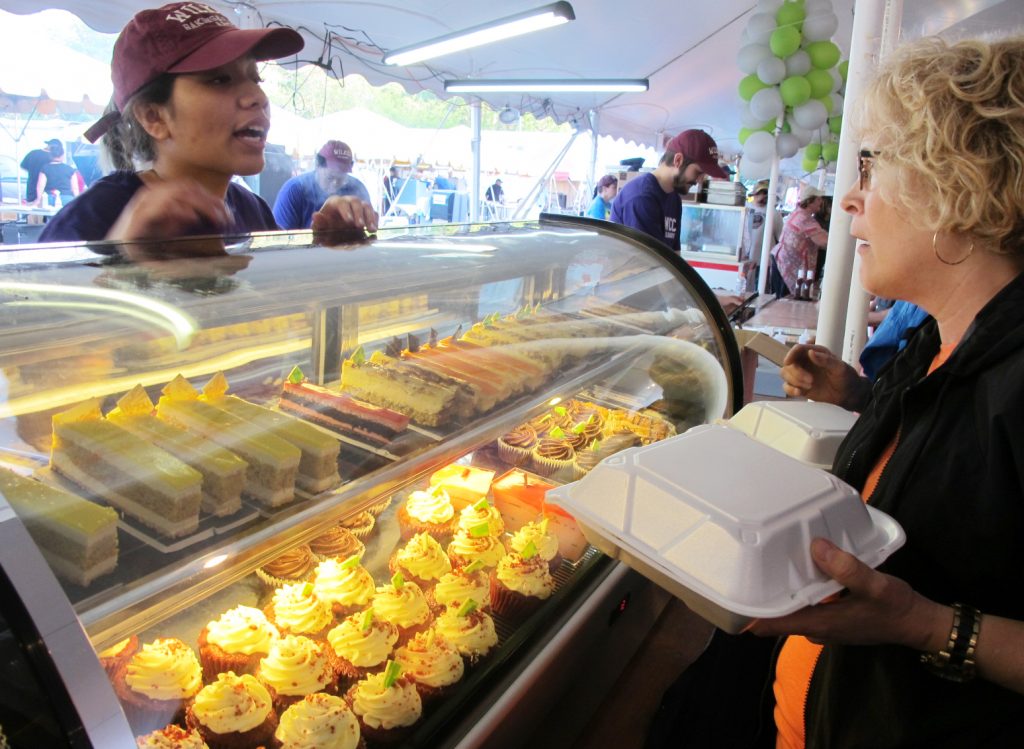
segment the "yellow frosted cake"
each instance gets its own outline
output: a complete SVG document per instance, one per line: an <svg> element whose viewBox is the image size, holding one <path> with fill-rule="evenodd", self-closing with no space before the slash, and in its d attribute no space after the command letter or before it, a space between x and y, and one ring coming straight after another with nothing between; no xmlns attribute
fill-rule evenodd
<svg viewBox="0 0 1024 749"><path fill-rule="evenodd" d="M171 538L186 535L197 528L201 495L202 475L166 451L139 439L130 432L101 418L98 399L54 416L51 465L58 472L96 496L162 534Z"/></svg>
<svg viewBox="0 0 1024 749"><path fill-rule="evenodd" d="M322 430L295 417L254 404L227 393L228 385L223 373L218 373L203 387L203 394L199 399L258 428L262 431L276 436L297 447L301 452L296 482L301 489L315 494L337 486L341 482L338 470L339 440Z"/></svg>
<svg viewBox="0 0 1024 749"><path fill-rule="evenodd" d="M180 375L166 386L156 408L158 417L211 440L242 457L248 464L244 492L268 507L278 507L294 500L295 479L301 456L300 450L288 442L250 423L199 400L199 393Z"/></svg>
<svg viewBox="0 0 1024 749"><path fill-rule="evenodd" d="M113 570L116 566L118 557L117 512L69 493L20 476L10 471L0 468L0 493L16 512L52 569L58 577L83 586L89 585L96 578Z"/></svg>
<svg viewBox="0 0 1024 749"><path fill-rule="evenodd" d="M105 416L108 420L126 429L142 439L164 449L202 474L202 509L218 517L229 515L241 508L241 494L248 464L240 457L210 440L190 433L179 427L159 419L154 414L154 405L142 387L136 386L118 401L118 406Z"/></svg>

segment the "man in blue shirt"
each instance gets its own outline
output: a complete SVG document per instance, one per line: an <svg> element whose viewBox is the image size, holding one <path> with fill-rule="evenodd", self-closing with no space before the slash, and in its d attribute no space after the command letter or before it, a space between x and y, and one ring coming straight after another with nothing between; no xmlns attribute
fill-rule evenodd
<svg viewBox="0 0 1024 749"><path fill-rule="evenodd" d="M282 187L275 201L273 212L274 217L281 229L310 229L313 215L331 195L354 196L370 204L370 197L363 183L351 175L354 160L352 152L348 145L340 141L330 140L322 147L316 156L316 165L314 170L289 179Z"/></svg>
<svg viewBox="0 0 1024 749"><path fill-rule="evenodd" d="M718 146L707 132L695 129L682 132L670 140L658 165L653 172L646 173L628 182L619 192L611 207L610 220L639 230L663 242L676 253L680 253L679 228L682 210L680 196L689 192L690 188L707 176L722 179L728 174L718 165Z"/></svg>

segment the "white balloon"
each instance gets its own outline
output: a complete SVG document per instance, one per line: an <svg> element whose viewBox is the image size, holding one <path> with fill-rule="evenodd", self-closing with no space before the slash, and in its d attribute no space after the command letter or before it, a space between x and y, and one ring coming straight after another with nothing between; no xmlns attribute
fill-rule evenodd
<svg viewBox="0 0 1024 749"><path fill-rule="evenodd" d="M835 67L828 70L833 79L833 86L830 93L834 93L840 91L843 87L843 82L842 77L837 68Z"/></svg>
<svg viewBox="0 0 1024 749"><path fill-rule="evenodd" d="M771 160L761 161L756 161L745 156L740 161L740 175L747 180L758 180L768 177L771 171Z"/></svg>
<svg viewBox="0 0 1024 749"><path fill-rule="evenodd" d="M801 127L813 130L819 128L826 122L828 115L825 105L819 100L813 99L793 109L794 122Z"/></svg>
<svg viewBox="0 0 1024 749"><path fill-rule="evenodd" d="M833 107L829 115L840 115L843 113L844 97L834 92L831 96Z"/></svg>
<svg viewBox="0 0 1024 749"><path fill-rule="evenodd" d="M810 71L812 67L810 57L806 51L799 49L785 60L786 72L787 76L800 76L804 75Z"/></svg>
<svg viewBox="0 0 1024 749"><path fill-rule="evenodd" d="M740 119L742 125L752 130L757 130L761 129L768 124L769 120L763 120L753 115L749 108L749 104L744 104L741 110Z"/></svg>
<svg viewBox="0 0 1024 749"><path fill-rule="evenodd" d="M777 57L772 56L761 61L757 67L757 76L764 83L773 85L781 82L786 76L786 70L785 63Z"/></svg>
<svg viewBox="0 0 1024 749"><path fill-rule="evenodd" d="M750 135L747 139L744 145L744 157L760 162L761 161L770 160L775 150L775 139L773 135L764 131L758 131Z"/></svg>
<svg viewBox="0 0 1024 749"><path fill-rule="evenodd" d="M769 43L772 32L777 28L777 24L773 14L763 13L757 13L752 16L749 21L747 27L747 33L753 43L765 45Z"/></svg>
<svg viewBox="0 0 1024 749"><path fill-rule="evenodd" d="M764 13L769 13L774 15L783 4L784 0L758 0L757 7L758 11Z"/></svg>
<svg viewBox="0 0 1024 749"><path fill-rule="evenodd" d="M816 6L806 10L807 14L802 27L803 38L808 41L829 41L838 28L838 19L833 11L817 11Z"/></svg>
<svg viewBox="0 0 1024 749"><path fill-rule="evenodd" d="M752 74L757 72L759 64L764 60L769 59L777 59L772 54L770 49L767 45L753 44L749 44L742 47L737 54L737 65L741 71L747 74Z"/></svg>
<svg viewBox="0 0 1024 749"><path fill-rule="evenodd" d="M784 111L784 105L778 88L773 86L766 88L760 90L754 94L750 101L750 110L753 115L760 118L764 121L774 120Z"/></svg>
<svg viewBox="0 0 1024 749"><path fill-rule="evenodd" d="M791 133L780 133L776 140L776 152L780 158L789 158L795 155L801 146L798 136Z"/></svg>

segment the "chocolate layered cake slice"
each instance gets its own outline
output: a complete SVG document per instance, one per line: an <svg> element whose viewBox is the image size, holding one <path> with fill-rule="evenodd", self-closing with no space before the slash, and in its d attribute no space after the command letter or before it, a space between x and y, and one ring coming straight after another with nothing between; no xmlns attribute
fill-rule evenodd
<svg viewBox="0 0 1024 749"><path fill-rule="evenodd" d="M196 531L201 498L202 475L169 453L140 439L130 432L101 418L98 400L54 416L51 464L56 471L95 496L170 539Z"/></svg>
<svg viewBox="0 0 1024 749"><path fill-rule="evenodd" d="M154 406L142 386L137 386L118 401L118 407L107 414L106 418L143 439L165 450L192 467L202 475L202 510L219 517L228 516L241 508L241 495L248 466L245 460L211 440L159 419L153 414Z"/></svg>
<svg viewBox="0 0 1024 749"><path fill-rule="evenodd" d="M15 511L54 572L59 578L86 587L95 579L114 570L118 561L117 512L64 491L0 468L0 493Z"/></svg>

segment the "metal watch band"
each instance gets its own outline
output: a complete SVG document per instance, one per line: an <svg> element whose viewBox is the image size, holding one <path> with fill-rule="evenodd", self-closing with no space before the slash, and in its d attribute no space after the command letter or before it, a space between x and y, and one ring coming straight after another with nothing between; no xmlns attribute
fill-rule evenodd
<svg viewBox="0 0 1024 749"><path fill-rule="evenodd" d="M967 682L975 677L975 661L974 656L980 629L981 613L977 608L961 603L953 603L954 617L948 641L944 649L937 653L926 653L921 655L920 660L936 676L958 682Z"/></svg>

